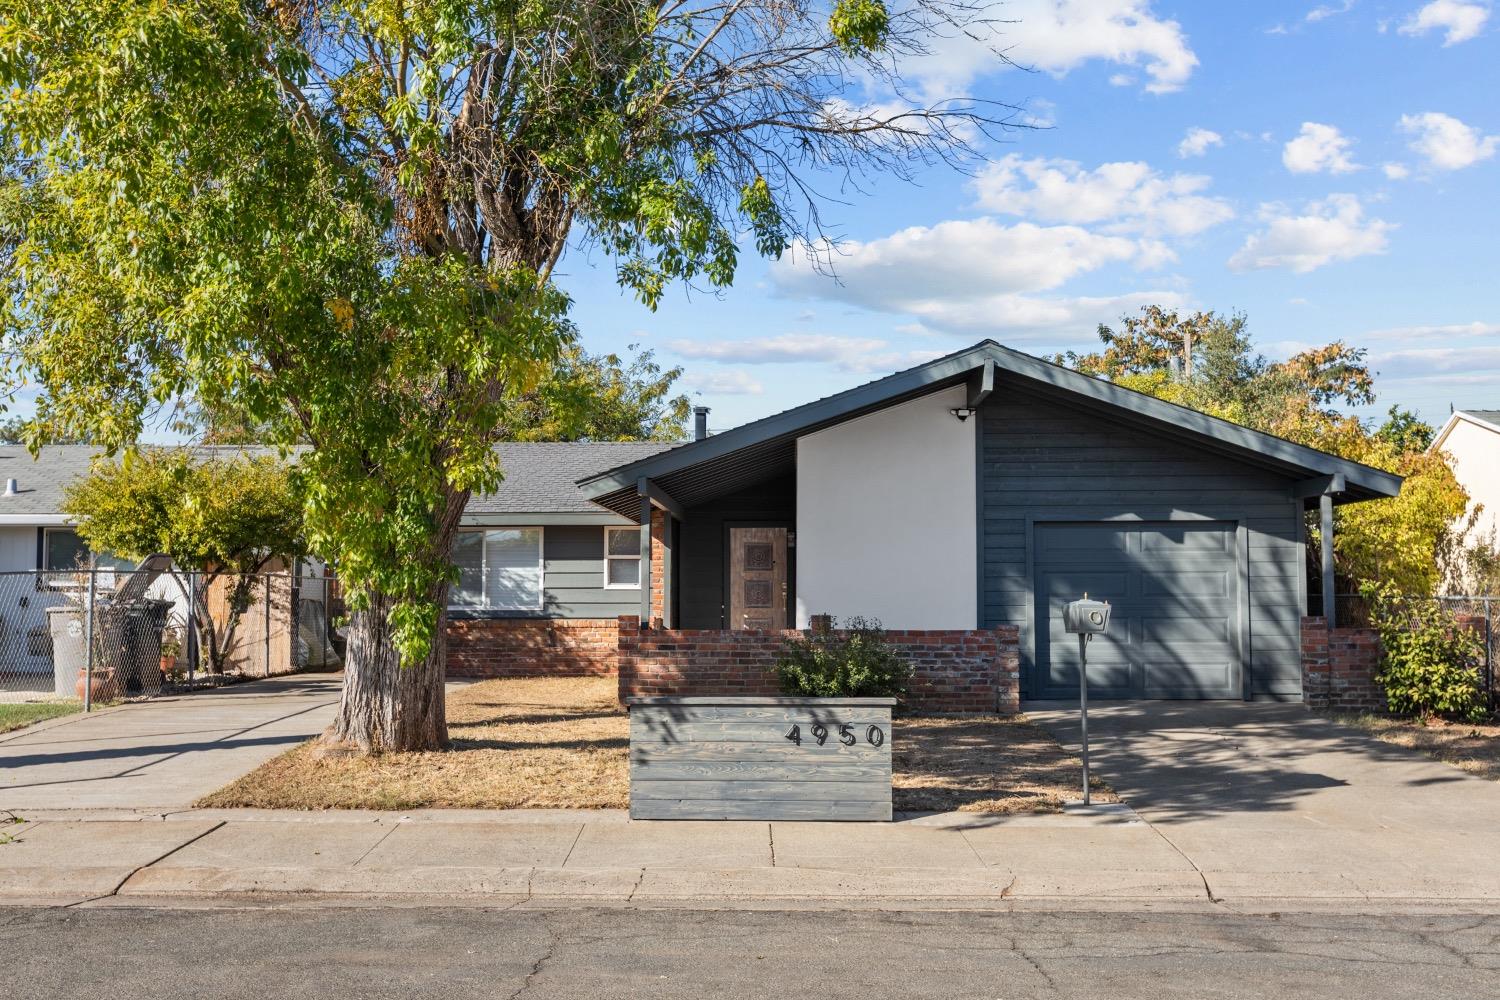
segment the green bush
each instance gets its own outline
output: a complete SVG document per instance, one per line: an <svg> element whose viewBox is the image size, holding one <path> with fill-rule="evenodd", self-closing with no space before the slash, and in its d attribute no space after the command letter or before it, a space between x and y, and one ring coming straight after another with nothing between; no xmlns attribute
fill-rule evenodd
<svg viewBox="0 0 1500 1000"><path fill-rule="evenodd" d="M1430 599L1401 596L1392 583L1376 587L1367 583L1362 590L1371 607L1371 621L1381 637L1381 668L1375 679L1384 687L1391 712L1425 717L1438 716L1469 720L1482 717L1486 709L1480 669L1483 645L1475 630L1460 625L1455 615Z"/></svg>
<svg viewBox="0 0 1500 1000"><path fill-rule="evenodd" d="M808 636L787 640L775 667L781 691L788 695L815 697L904 697L913 672L912 667L889 642L879 621L853 616L838 630L814 631Z"/></svg>

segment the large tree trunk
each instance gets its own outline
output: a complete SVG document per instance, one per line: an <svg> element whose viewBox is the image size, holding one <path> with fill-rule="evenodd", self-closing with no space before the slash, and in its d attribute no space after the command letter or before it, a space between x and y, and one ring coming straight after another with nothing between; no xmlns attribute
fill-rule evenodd
<svg viewBox="0 0 1500 1000"><path fill-rule="evenodd" d="M342 698L337 717L324 739L335 746L356 747L365 752L436 750L448 748L445 709L446 611L442 612L428 658L403 668L391 640L388 615L393 602L379 595L372 597L369 608L351 615Z"/></svg>

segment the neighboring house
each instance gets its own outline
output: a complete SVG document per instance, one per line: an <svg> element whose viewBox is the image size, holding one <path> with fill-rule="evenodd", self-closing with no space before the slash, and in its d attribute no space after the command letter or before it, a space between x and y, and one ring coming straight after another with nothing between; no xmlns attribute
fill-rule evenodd
<svg viewBox="0 0 1500 1000"><path fill-rule="evenodd" d="M1442 451L1448 454L1455 476L1470 498L1465 520L1479 507L1483 507L1472 531L1480 539L1500 531L1500 410L1455 410L1440 430L1429 448L1431 452Z"/></svg>
<svg viewBox="0 0 1500 1000"><path fill-rule="evenodd" d="M1304 648L1332 624L1308 618L1304 510L1396 495L1401 478L1089 378L987 341L938 360L710 437L702 430L684 444L506 444L498 447L506 478L499 491L472 499L456 551L461 576L450 601L449 670L467 676L619 672L621 694L773 692L768 669L789 629L820 625L819 615L878 617L917 666L916 701L939 710L1014 710L1020 698L1072 697L1077 694L1077 646L1060 628L1060 603L1087 594L1115 605L1110 634L1090 646L1089 680L1098 697L1297 699L1304 696ZM35 534L36 560L45 558L46 536Z"/></svg>

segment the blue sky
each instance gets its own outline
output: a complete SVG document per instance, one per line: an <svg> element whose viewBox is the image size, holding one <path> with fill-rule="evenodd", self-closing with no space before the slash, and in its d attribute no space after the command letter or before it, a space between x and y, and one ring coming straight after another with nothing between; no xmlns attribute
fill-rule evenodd
<svg viewBox="0 0 1500 1000"><path fill-rule="evenodd" d="M1500 297L1496 293L1500 117L1500 17L1485 0L1330 0L1320 3L1117 0L1014 0L1001 6L1003 44L1025 69L1007 69L982 46L953 42L907 68L908 77L930 93L959 91L1020 105L1045 126L989 145L974 175L928 170L915 186L885 180L847 204L827 205L824 220L843 242L835 279L815 273L798 254L773 263L746 257L735 287L719 296L674 290L654 314L619 290L608 262L576 252L563 261L559 282L576 299L575 315L590 350L618 350L635 342L686 368L685 384L721 428L766 415L989 337L1032 354L1095 345L1095 327L1147 302L1246 313L1259 348L1274 357L1341 338L1370 350L1382 409L1396 402L1437 423L1455 406L1500 408Z"/></svg>

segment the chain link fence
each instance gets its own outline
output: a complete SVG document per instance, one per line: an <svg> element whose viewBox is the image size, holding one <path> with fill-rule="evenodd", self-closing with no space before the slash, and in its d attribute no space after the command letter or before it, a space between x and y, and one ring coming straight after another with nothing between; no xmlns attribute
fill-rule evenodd
<svg viewBox="0 0 1500 1000"><path fill-rule="evenodd" d="M137 569L92 568L62 572L38 570L0 572L0 703L78 699L87 708L102 702L150 698L160 694L309 669L336 670L342 665L343 638L335 626L343 613L335 579L313 572L271 572L256 574L200 573L150 566Z"/></svg>
<svg viewBox="0 0 1500 1000"><path fill-rule="evenodd" d="M1428 601L1453 614L1461 625L1473 630L1482 642L1482 662L1476 664L1487 699L1487 706L1492 712L1500 708L1500 596L1441 595L1434 597L1408 597L1409 602ZM1338 594L1335 598L1336 623L1342 627L1371 628L1371 609L1368 601L1360 594ZM1311 614L1322 614L1320 601L1315 597L1309 602Z"/></svg>

